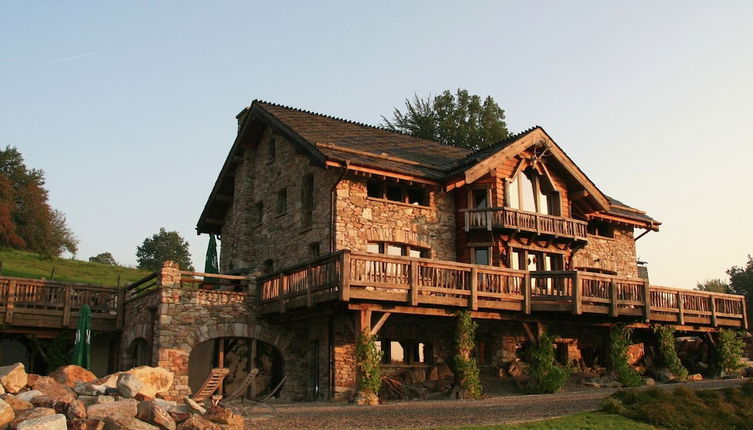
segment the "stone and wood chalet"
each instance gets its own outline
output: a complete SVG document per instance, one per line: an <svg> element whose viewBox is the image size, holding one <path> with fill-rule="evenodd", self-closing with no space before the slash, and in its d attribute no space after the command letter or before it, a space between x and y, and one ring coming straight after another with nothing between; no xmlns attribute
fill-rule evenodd
<svg viewBox="0 0 753 430"><path fill-rule="evenodd" d="M609 328L618 322L633 327L636 345L656 342L649 329L652 324L671 324L684 333L714 333L721 327L748 328L744 297L649 285L645 267L637 267L635 242L646 233L659 230L661 223L641 211L604 194L541 127L534 127L485 149L470 151L346 120L256 100L238 115L238 132L198 222L196 231L219 236L221 276L187 272L169 262L158 272L127 287L106 289L0 277L0 335L9 330L51 335L56 330L75 327L79 307L86 303L92 307L94 329L108 334L100 349L109 354L109 370L143 364L163 366L177 375L169 394L178 397L198 389L211 367L231 368L224 390L229 390L255 368L258 372L250 396L279 388L279 397L294 400L344 399L357 389L355 346L357 332L375 333L384 352L383 372L391 376L409 373L419 380L445 368L453 354L454 314L467 309L479 324L476 354L483 372L496 373L515 360L525 359L527 349L545 331L556 334L558 360L593 366L605 365Z"/></svg>

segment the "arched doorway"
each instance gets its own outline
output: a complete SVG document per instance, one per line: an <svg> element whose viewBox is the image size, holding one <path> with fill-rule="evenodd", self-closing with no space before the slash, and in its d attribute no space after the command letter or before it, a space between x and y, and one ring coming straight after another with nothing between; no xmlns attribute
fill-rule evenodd
<svg viewBox="0 0 753 430"><path fill-rule="evenodd" d="M254 338L236 337L221 337L206 341L194 346L189 356L189 385L192 392L196 392L204 382L211 369L217 367L223 367L231 369L223 384L223 390L225 394L234 392L246 379L248 374L254 369L258 369L258 373L245 396L256 398L268 395L281 381L283 373L283 359L279 350L270 344Z"/></svg>
<svg viewBox="0 0 753 430"><path fill-rule="evenodd" d="M146 339L139 337L134 340L129 347L128 354L130 359L131 365L130 367L136 367L140 366L151 365L151 347Z"/></svg>

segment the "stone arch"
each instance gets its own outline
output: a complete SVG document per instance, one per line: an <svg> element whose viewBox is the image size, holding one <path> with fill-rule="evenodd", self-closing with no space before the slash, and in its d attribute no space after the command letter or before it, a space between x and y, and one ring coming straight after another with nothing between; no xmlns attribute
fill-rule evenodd
<svg viewBox="0 0 753 430"><path fill-rule="evenodd" d="M289 348L292 340L291 336L282 335L279 330L274 330L267 326L257 322L255 323L225 323L208 325L196 327L184 338L185 343L180 347L189 353L197 345L206 341L218 338L254 338L267 343L275 347L281 352L284 358L289 352Z"/></svg>

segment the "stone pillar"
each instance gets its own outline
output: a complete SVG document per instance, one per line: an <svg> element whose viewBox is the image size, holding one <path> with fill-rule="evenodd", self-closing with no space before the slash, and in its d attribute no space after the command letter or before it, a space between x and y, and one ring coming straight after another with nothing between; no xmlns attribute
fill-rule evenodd
<svg viewBox="0 0 753 430"><path fill-rule="evenodd" d="M349 400L355 393L357 388L356 345L356 339L355 335L347 324L337 324L334 333L333 358L334 364L334 400Z"/></svg>
<svg viewBox="0 0 753 430"><path fill-rule="evenodd" d="M159 287L168 287L179 286L181 278L179 265L176 262L168 260L169 261L165 261L159 271L157 281Z"/></svg>

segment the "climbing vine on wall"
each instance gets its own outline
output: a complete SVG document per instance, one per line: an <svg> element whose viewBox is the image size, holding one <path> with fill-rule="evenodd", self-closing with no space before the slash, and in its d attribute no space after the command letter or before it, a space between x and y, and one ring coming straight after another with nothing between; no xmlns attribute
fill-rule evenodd
<svg viewBox="0 0 753 430"><path fill-rule="evenodd" d="M659 338L659 349L660 355L664 364L674 376L681 381L685 381L688 375L688 371L682 364L676 352L675 344L674 327L662 325L655 325L653 328L654 333L656 333Z"/></svg>
<svg viewBox="0 0 753 430"><path fill-rule="evenodd" d="M639 373L628 363L628 348L631 342L632 329L626 328L623 323L613 326L610 332L610 358L612 369L620 383L626 386L632 387L642 385L643 382Z"/></svg>
<svg viewBox="0 0 753 430"><path fill-rule="evenodd" d="M361 332L357 340L356 355L360 379L360 387L361 391L369 393L378 394L381 387L381 377L380 366L383 354L376 344L376 337L366 332Z"/></svg>
<svg viewBox="0 0 753 430"><path fill-rule="evenodd" d="M472 356L472 352L475 346L475 336L477 324L471 317L470 312L466 311L462 311L457 314L456 343L456 354L453 361L454 366L459 385L464 389L467 396L473 398L479 398L482 392L482 388L480 380L478 364L476 358Z"/></svg>
<svg viewBox="0 0 753 430"><path fill-rule="evenodd" d="M719 365L722 371L726 373L733 372L744 366L741 362L744 354L744 341L742 337L742 332L732 330L722 329L719 333L716 347Z"/></svg>
<svg viewBox="0 0 753 430"><path fill-rule="evenodd" d="M555 360L554 335L542 334L538 343L538 345L534 345L531 351L530 365L528 371L528 375L530 378L529 387L532 392L539 393L553 393L561 390L571 373L571 369L567 367L556 364Z"/></svg>

